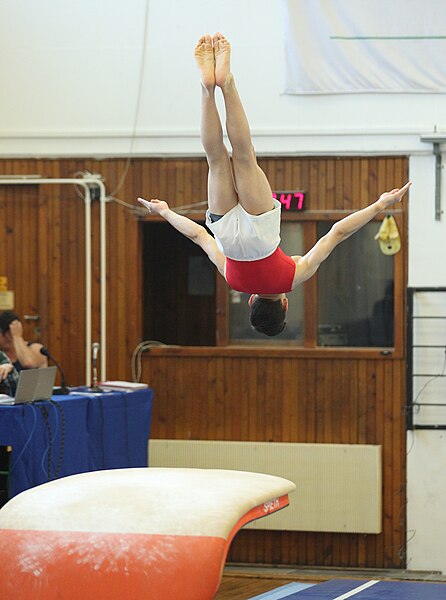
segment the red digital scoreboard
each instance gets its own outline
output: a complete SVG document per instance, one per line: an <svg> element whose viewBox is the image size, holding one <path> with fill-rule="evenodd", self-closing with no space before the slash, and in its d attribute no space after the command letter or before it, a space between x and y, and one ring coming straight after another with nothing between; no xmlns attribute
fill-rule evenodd
<svg viewBox="0 0 446 600"><path fill-rule="evenodd" d="M277 191L273 193L273 197L278 200L281 204L282 210L288 212L296 212L304 210L305 196L305 192L299 191Z"/></svg>

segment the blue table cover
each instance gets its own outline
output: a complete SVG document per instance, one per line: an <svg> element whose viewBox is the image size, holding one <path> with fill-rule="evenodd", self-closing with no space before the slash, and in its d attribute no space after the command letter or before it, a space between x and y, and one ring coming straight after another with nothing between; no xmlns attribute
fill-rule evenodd
<svg viewBox="0 0 446 600"><path fill-rule="evenodd" d="M10 493L11 497L29 488L60 477L93 470L148 466L148 443L150 431L153 390L147 389L130 392L110 392L99 394L91 393L81 388L67 395L54 396L51 400L11 406L0 406L0 445L12 447L10 462Z"/></svg>

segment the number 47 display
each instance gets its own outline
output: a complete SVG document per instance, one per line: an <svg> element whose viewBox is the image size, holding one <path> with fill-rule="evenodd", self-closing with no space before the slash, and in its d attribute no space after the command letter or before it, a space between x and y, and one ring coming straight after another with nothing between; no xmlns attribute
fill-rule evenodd
<svg viewBox="0 0 446 600"><path fill-rule="evenodd" d="M273 197L278 200L282 205L282 209L288 211L298 211L303 210L305 196L305 192L295 192L282 191L278 192L273 192Z"/></svg>

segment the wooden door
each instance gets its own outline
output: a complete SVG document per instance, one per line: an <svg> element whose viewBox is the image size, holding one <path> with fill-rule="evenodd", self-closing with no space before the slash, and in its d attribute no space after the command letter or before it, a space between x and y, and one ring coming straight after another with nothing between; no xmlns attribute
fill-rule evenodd
<svg viewBox="0 0 446 600"><path fill-rule="evenodd" d="M25 340L41 340L42 318L39 294L41 284L39 276L39 230L38 207L38 187L33 185L14 186L0 185L0 230L2 234L0 242L0 275L7 277L7 289L14 292L14 304L11 308L19 315L23 322ZM42 315L44 323L46 315Z"/></svg>
<svg viewBox="0 0 446 600"><path fill-rule="evenodd" d="M11 185L3 184L0 188L0 274L7 277L9 289L14 292L14 311L22 318L25 340L37 340L47 346L51 354L61 363L65 357L63 368L69 385L79 385L85 383L85 245L84 204L73 186L18 184Z"/></svg>

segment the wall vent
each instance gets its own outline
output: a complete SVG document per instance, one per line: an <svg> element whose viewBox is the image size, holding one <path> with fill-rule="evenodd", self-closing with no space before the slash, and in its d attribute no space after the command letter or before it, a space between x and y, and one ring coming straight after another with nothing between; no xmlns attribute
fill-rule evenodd
<svg viewBox="0 0 446 600"><path fill-rule="evenodd" d="M258 472L283 477L296 483L297 490L290 495L290 506L280 512L258 520L246 527L254 529L324 532L363 533L380 533L382 525L382 495L381 446L372 445L243 442L178 440L155 440L149 442L149 466L154 467L211 468Z"/></svg>

